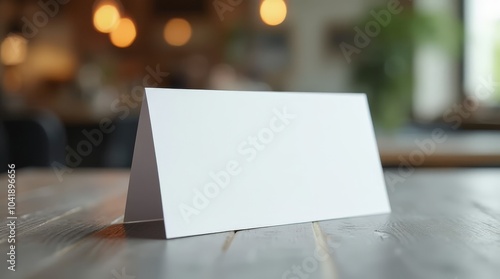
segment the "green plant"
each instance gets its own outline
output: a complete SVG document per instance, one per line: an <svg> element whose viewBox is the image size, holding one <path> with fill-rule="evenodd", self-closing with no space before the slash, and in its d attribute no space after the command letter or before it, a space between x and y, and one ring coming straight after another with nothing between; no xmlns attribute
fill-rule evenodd
<svg viewBox="0 0 500 279"><path fill-rule="evenodd" d="M414 50L418 44L434 44L446 49L447 53L458 56L460 51L461 28L458 19L442 14L424 14L406 10L397 15L393 15L389 24L381 29L380 33L375 37L367 47L363 49L354 65L354 80L369 97L372 113L376 126L387 129L394 129L406 123L411 118L412 105Z"/></svg>

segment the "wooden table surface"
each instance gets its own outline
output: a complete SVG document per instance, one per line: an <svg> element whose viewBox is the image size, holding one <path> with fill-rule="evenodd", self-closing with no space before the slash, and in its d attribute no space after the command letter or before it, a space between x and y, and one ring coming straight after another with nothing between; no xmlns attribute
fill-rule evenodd
<svg viewBox="0 0 500 279"><path fill-rule="evenodd" d="M125 171L82 170L65 175L61 183L51 170L20 170L17 179L17 263L15 272L9 271L5 260L8 248L6 218L6 175L0 175L1 186L0 200L2 223L0 230L0 249L3 255L0 278L126 278L274 278L278 279L341 278L399 279L403 278L500 279L500 169L478 169L444 170L418 170L399 184L388 187L393 210L391 214L344 219L208 235L170 240L162 240L163 230L160 222L126 224L122 223L129 172Z"/></svg>
<svg viewBox="0 0 500 279"><path fill-rule="evenodd" d="M441 136L445 136L444 141L435 141L431 132L424 133L422 132L404 133L393 135L378 135L377 140L382 163L386 167L397 167L401 165L410 164L415 167L500 167L500 132L496 131L484 132L446 132Z"/></svg>

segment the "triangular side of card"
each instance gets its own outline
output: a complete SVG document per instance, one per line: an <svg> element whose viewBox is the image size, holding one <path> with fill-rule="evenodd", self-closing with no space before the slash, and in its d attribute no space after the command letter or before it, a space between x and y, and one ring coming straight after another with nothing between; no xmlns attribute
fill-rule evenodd
<svg viewBox="0 0 500 279"><path fill-rule="evenodd" d="M127 199L124 220L126 222L142 221L163 219L163 213L158 171L153 137L148 102L146 95L142 104L139 121L136 139L130 177Z"/></svg>

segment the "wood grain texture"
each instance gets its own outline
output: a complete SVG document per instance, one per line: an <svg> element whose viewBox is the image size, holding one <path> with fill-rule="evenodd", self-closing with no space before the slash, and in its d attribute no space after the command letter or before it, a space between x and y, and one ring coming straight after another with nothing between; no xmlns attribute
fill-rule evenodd
<svg viewBox="0 0 500 279"><path fill-rule="evenodd" d="M81 239L103 228L118 218L123 214L128 172L93 172L90 176L88 172L84 171L78 174L68 175L62 182L48 185L43 184L46 180L40 180L39 187L50 194L37 197L32 195L23 199L23 193L18 193L17 206L17 213L18 217L17 224L16 242L18 258L18 270L13 274L5 268L0 270L1 277L10 276L14 278L22 278L52 263L53 259L70 248ZM5 211L2 211L3 215L0 233L3 237L0 240L0 251L6 251L9 245L6 241ZM17 188L32 187L23 184L22 171L17 182ZM2 199L7 199L3 192ZM30 268L20 268L25 265ZM36 184L38 180L31 180ZM35 188L31 191L38 192Z"/></svg>
<svg viewBox="0 0 500 279"><path fill-rule="evenodd" d="M237 231L223 258L217 267L218 273L216 278L293 278L294 271L310 278L322 278L323 274L322 264L327 264L328 258L321 260L315 259L315 252L321 240L315 239L320 236L315 234L311 223L273 227L251 230Z"/></svg>
<svg viewBox="0 0 500 279"><path fill-rule="evenodd" d="M19 176L16 185L17 194L16 199L16 215L19 219L19 225L17 235L19 236L48 222L49 224L52 219L71 214L86 207L91 207L100 201L110 196L125 193L128 179L127 177L128 173L123 171L113 172L93 172L90 176L88 171L82 171L73 175L67 175L64 180L60 182L55 178L55 174L49 171L40 174L41 180L33 179L39 174L28 169L27 173ZM7 233L6 220L6 190L2 195L2 204L0 228L0 244L4 242ZM48 179L51 175L54 179ZM7 182L6 178L1 182Z"/></svg>
<svg viewBox="0 0 500 279"><path fill-rule="evenodd" d="M223 246L227 239L231 237L232 233L215 234L189 238L176 239L167 241L163 239L165 234L162 221L112 225L87 237L57 259L51 266L32 274L29 278L115 278L115 275L128 275L127 279L136 278L218 278L213 276L215 267L223 252Z"/></svg>
<svg viewBox="0 0 500 279"><path fill-rule="evenodd" d="M240 231L163 241L164 230L160 222L122 224L128 178L128 171L77 171L66 176L62 182L55 180L51 171L28 170L19 172L18 187L24 189L19 194L19 213L25 217L19 219L18 238L18 270L14 273L7 270L5 264L0 271L0 278L204 278L347 278L448 278L452 279L475 278L497 279L500 273L500 169L463 170L421 170L413 172L388 188L393 213L388 214ZM0 240L6 237L4 208L0 231ZM403 176L398 170L389 169L386 174ZM6 193L0 193L1 205L5 205ZM0 241L1 252L6 251L6 243ZM6 181L6 176L0 176L0 180Z"/></svg>
<svg viewBox="0 0 500 279"><path fill-rule="evenodd" d="M389 193L393 211L390 215L373 216L321 222L320 225L330 242L329 249L338 263L342 278L414 278L498 278L500 270L500 207L500 171L463 170L459 171L426 171L411 176L407 181L396 187Z"/></svg>

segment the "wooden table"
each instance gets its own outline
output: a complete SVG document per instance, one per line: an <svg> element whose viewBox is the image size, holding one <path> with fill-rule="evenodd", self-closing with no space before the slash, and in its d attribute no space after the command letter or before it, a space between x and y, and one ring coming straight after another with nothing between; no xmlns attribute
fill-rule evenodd
<svg viewBox="0 0 500 279"><path fill-rule="evenodd" d="M7 271L6 256L9 244L5 241L9 232L6 227L6 175L0 175L1 184L0 203L3 223L0 229L0 246L3 256L0 272L0 278L126 278L274 278L278 279L315 278L365 278L376 279L405 278L500 279L500 169L494 169L418 171L399 184L388 187L393 213L385 215L362 217L224 233L170 240L162 240L163 231L160 222L122 224L128 178L128 171L107 171L87 170L65 175L61 183L51 170L26 170L18 172L17 192L17 272Z"/></svg>
<svg viewBox="0 0 500 279"><path fill-rule="evenodd" d="M447 131L442 134L443 139L436 141L436 136L433 137L433 132L438 130L445 131L440 129L436 129L425 133L423 132L404 133L393 135L378 135L377 140L382 163L384 167L396 167L408 165L416 167L500 167L500 132L495 131L485 132L453 132Z"/></svg>

